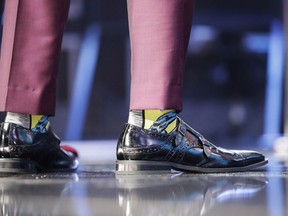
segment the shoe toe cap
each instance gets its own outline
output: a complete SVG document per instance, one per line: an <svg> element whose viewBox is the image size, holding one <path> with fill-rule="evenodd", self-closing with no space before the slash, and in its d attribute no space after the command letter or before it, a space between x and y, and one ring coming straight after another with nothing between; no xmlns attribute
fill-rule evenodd
<svg viewBox="0 0 288 216"><path fill-rule="evenodd" d="M235 151L235 152L243 157L245 164L245 165L249 165L262 162L265 161L265 156L262 154L258 152L254 151L253 151L237 150L239 151Z"/></svg>

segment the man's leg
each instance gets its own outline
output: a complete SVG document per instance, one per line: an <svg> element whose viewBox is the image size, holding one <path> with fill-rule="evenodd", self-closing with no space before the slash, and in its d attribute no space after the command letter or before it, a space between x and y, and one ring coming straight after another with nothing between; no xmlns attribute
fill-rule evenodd
<svg viewBox="0 0 288 216"><path fill-rule="evenodd" d="M182 93L184 62L189 39L194 1L190 0L128 0L128 10L132 59L131 67L132 71L131 92L131 99L129 119L123 130L118 143L117 152L117 168L118 172L156 171L173 168L180 170L202 172L226 172L243 171L267 164L264 156L258 152L248 151L232 151L216 147L199 133L190 127L177 116L177 111L182 111Z"/></svg>
<svg viewBox="0 0 288 216"><path fill-rule="evenodd" d="M131 66L131 74L132 78L131 87L131 92L130 109L171 109L182 110L182 97L183 75L185 57L189 39L192 20L192 15L194 8L194 0L168 0L161 0L157 1L149 0L145 1L137 0L128 0L128 8L129 24L131 44L131 55L132 59Z"/></svg>
<svg viewBox="0 0 288 216"><path fill-rule="evenodd" d="M69 0L27 0L23 1L19 0L6 1L1 57L0 68L1 73L0 86L0 110L5 111L32 114L39 114L54 115L56 90L56 76L63 32L67 17L69 4Z"/></svg>
<svg viewBox="0 0 288 216"><path fill-rule="evenodd" d="M56 85L56 78L62 38L65 24L67 19L69 4L69 0L8 0L5 6L3 37L1 50L0 71L0 110L7 112L5 123L1 123L0 155L2 159L0 161L0 172L14 172L37 171L37 169L48 170L73 170L75 167L75 159L62 151L59 147L60 141L51 130L49 126L48 116L54 115L55 109ZM25 160L29 158L32 160Z"/></svg>

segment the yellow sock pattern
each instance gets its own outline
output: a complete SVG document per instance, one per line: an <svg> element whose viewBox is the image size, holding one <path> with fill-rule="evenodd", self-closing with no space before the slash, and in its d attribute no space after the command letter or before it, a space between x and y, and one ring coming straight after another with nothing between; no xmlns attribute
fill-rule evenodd
<svg viewBox="0 0 288 216"><path fill-rule="evenodd" d="M176 127L177 123L176 115L175 110L144 110L144 129L150 129L153 125L158 120L166 114L171 113L175 113L175 118L172 119L173 121L169 123L165 129L166 132L169 133Z"/></svg>
<svg viewBox="0 0 288 216"><path fill-rule="evenodd" d="M34 130L38 130L40 129L42 131L46 129L46 131L49 127L49 125L48 116L40 115L30 115L30 129Z"/></svg>
<svg viewBox="0 0 288 216"><path fill-rule="evenodd" d="M42 117L44 115L31 115L30 129L35 128L37 124Z"/></svg>

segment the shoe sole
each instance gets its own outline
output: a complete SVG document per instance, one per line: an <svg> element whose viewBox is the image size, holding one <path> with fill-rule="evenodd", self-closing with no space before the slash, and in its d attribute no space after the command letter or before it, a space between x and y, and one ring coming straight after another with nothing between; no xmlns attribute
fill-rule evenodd
<svg viewBox="0 0 288 216"><path fill-rule="evenodd" d="M267 158L266 160L253 164L246 166L240 167L218 168L206 168L186 165L178 164L170 162L148 161L142 161L126 160L128 161L118 160L116 162L116 174L124 175L125 174L129 175L129 174L133 175L134 174L156 174L171 173L171 170L175 170L185 172L209 173L225 173L238 172L242 172L257 168L266 165L268 162Z"/></svg>
<svg viewBox="0 0 288 216"><path fill-rule="evenodd" d="M0 158L0 173L15 174L35 173L48 172L73 172L78 168L74 169L46 169L37 163L31 160L26 159L10 158Z"/></svg>
<svg viewBox="0 0 288 216"><path fill-rule="evenodd" d="M0 161L0 173L32 173L37 172L37 164L34 162L30 160L16 159L17 158L13 159L1 158Z"/></svg>

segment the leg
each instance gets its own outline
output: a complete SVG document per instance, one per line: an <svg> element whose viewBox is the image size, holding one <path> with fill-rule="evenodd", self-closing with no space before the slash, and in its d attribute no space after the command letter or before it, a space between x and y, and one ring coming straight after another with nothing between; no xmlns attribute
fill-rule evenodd
<svg viewBox="0 0 288 216"><path fill-rule="evenodd" d="M0 172L17 172L58 171L71 171L76 169L78 165L76 155L63 151L59 146L60 142L59 138L55 135L49 126L48 115L54 115L55 107L56 83L56 76L63 32L68 13L69 0L7 0L5 7L5 15L0 67L0 110L8 112L5 122L0 124ZM41 119L40 117L29 114L41 114ZM34 127L31 126L36 118Z"/></svg>
<svg viewBox="0 0 288 216"><path fill-rule="evenodd" d="M184 61L189 37L193 7L193 0L128 0L129 25L131 38L132 62L131 103L130 107L129 122L124 127L119 139L117 149L117 173L132 173L140 171L157 173L171 169L183 171L198 172L229 172L244 171L264 165L268 162L262 154L252 151L235 151L219 148L211 143L177 116L175 110L182 111L182 90ZM163 111L158 109L173 109ZM145 109L155 109L150 111Z"/></svg>
<svg viewBox="0 0 288 216"><path fill-rule="evenodd" d="M56 77L62 37L64 28L67 18L69 4L69 0L27 0L23 1L19 0L10 0L6 2L2 45L0 67L0 110L5 111L32 114L41 114L54 115L56 90Z"/></svg>
<svg viewBox="0 0 288 216"><path fill-rule="evenodd" d="M131 67L132 78L131 87L131 97L130 110L141 109L169 109L182 110L182 97L183 75L185 57L190 34L191 25L194 6L194 0L169 0L169 4L166 0L157 0L157 2L153 0L128 0L128 10L132 60Z"/></svg>

